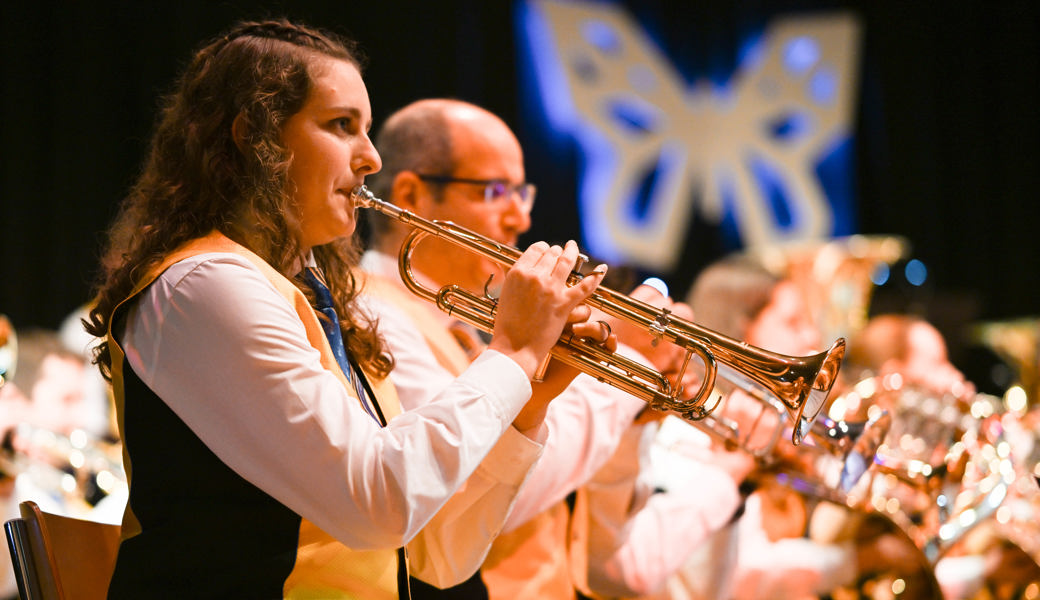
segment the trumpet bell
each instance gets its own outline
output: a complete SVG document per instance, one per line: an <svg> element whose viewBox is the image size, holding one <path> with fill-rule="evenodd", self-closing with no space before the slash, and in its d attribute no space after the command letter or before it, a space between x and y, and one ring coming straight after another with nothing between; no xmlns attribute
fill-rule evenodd
<svg viewBox="0 0 1040 600"><path fill-rule="evenodd" d="M718 334L704 338L719 362L719 375L745 389L761 392L782 402L792 416L793 422L791 442L797 446L809 434L826 401L837 378L846 349L845 339L839 339L825 352L805 357L795 357L768 352ZM705 330L696 326L701 332Z"/></svg>
<svg viewBox="0 0 1040 600"><path fill-rule="evenodd" d="M795 429L791 442L797 445L809 432L822 409L836 380L846 350L845 339L837 339L829 350L813 357L803 367L805 371L796 375L806 380L797 379L789 389L796 394L799 389L804 398L799 407L795 416ZM812 380L808 388L800 382Z"/></svg>

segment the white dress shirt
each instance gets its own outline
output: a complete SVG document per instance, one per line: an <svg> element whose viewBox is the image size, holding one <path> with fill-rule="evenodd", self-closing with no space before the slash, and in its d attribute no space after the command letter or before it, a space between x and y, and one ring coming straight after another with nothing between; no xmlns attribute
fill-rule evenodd
<svg viewBox="0 0 1040 600"><path fill-rule="evenodd" d="M223 462L256 486L349 547L360 550L399 547L411 542L425 548L412 572L434 584L449 585L469 576L481 563L540 447L531 442L517 455L514 447L488 455L531 395L530 384L522 369L506 356L486 350L465 373L437 388L442 391L422 406L413 406L380 428L333 374L320 366L319 352L309 345L303 325L293 307L249 261L232 253L207 253L176 262L139 296L129 313L122 341L130 367ZM463 491L442 511L449 498L462 487Z"/></svg>
<svg viewBox="0 0 1040 600"><path fill-rule="evenodd" d="M769 539L764 526L761 499L758 494L751 494L745 505L745 512L739 522L738 560L733 589L734 600L754 600L760 598L790 599L797 600L826 593L839 586L851 583L855 579L857 566L854 546L850 543L823 544L806 538L784 538L774 541Z"/></svg>
<svg viewBox="0 0 1040 600"><path fill-rule="evenodd" d="M744 513L739 519L726 523L712 522L707 528L707 535L687 558L685 563L659 593L645 597L657 600L715 600L800 599L818 596L850 581L855 575L856 561L853 547L849 544L824 544L804 538L788 538L772 541L767 536L763 523L761 500L758 494L751 494L746 501ZM670 417L664 422L657 437L654 458L655 467L665 478L661 485L681 495L691 494L691 502L703 502L710 507L712 495L726 493L720 484L682 487L679 480L691 475L694 480L702 476L691 470L689 462L699 454L697 435L705 439L704 434ZM729 500L720 494L719 508L729 512L708 513L712 519L731 512L740 500L733 486ZM677 529L690 526L674 520ZM694 526L689 531L698 532L705 530Z"/></svg>
<svg viewBox="0 0 1040 600"><path fill-rule="evenodd" d="M698 547L709 543L709 538L728 523L741 501L736 481L725 470L711 463L712 453L708 437L676 416L667 416L663 421L630 428L612 459L585 486L588 499L589 530L588 541L589 585L594 593L611 597L649 596L663 591L669 579L676 575ZM701 573L699 579L705 579L711 573ZM715 567L724 563L720 558Z"/></svg>
<svg viewBox="0 0 1040 600"><path fill-rule="evenodd" d="M546 417L547 437L542 457L523 486L503 531L511 531L562 500L591 477L612 455L622 435L646 404L637 398L585 375L580 375L549 406ZM450 372L440 365L408 315L390 302L374 297L366 297L366 305L379 320L381 332L395 357L396 367L391 375L404 410L409 411L427 405L453 378ZM382 253L368 250L363 257L362 266L366 271L401 285L396 260ZM430 319L437 319L449 328L453 320L432 304L427 304Z"/></svg>

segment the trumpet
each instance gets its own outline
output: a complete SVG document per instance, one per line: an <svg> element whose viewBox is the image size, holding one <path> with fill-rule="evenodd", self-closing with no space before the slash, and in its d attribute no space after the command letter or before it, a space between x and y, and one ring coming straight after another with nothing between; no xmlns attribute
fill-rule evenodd
<svg viewBox="0 0 1040 600"><path fill-rule="evenodd" d="M654 409L673 411L685 419L693 421L704 419L717 407L718 402L707 406L717 375L772 396L784 404L793 417L792 443L796 445L808 434L836 379L845 351L845 339L837 339L828 351L805 357L794 357L767 351L699 326L672 313L600 285L585 302L591 307L634 325L651 336L655 344L664 341L676 345L686 353L675 381L680 381L695 354L702 362L704 371L698 391L689 397L681 386L672 384L666 375L648 366L606 350L594 343L570 334L563 335L551 351L553 357L595 378L644 400ZM449 222L428 220L378 198L363 185L352 189L351 198L356 207L372 209L413 228L399 252L399 271L403 282L412 293L435 304L443 311L486 332L493 331L497 300L485 289L482 297L456 285L447 285L436 291L419 283L411 272L411 255L418 244L429 235L449 241L508 268L520 257L521 251ZM581 257L568 279L571 285L582 279L580 268L587 259Z"/></svg>

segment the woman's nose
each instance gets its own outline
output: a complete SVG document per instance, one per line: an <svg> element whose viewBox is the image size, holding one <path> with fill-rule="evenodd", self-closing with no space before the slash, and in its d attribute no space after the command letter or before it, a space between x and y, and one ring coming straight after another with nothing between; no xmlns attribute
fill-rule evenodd
<svg viewBox="0 0 1040 600"><path fill-rule="evenodd" d="M362 141L354 156L353 170L357 173L364 175L374 174L381 169L381 158L370 138L366 135L361 138Z"/></svg>

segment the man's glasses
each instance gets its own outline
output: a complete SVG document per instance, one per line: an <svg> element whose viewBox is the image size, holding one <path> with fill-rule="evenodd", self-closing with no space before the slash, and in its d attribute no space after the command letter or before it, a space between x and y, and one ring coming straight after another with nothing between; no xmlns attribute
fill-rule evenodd
<svg viewBox="0 0 1040 600"><path fill-rule="evenodd" d="M533 206L537 187L531 183L511 184L502 180L491 180L460 178L449 176L422 174L418 174L419 178L424 181L440 184L457 183L484 186L484 204L494 204L510 200L515 196L520 199L520 207L529 212Z"/></svg>

